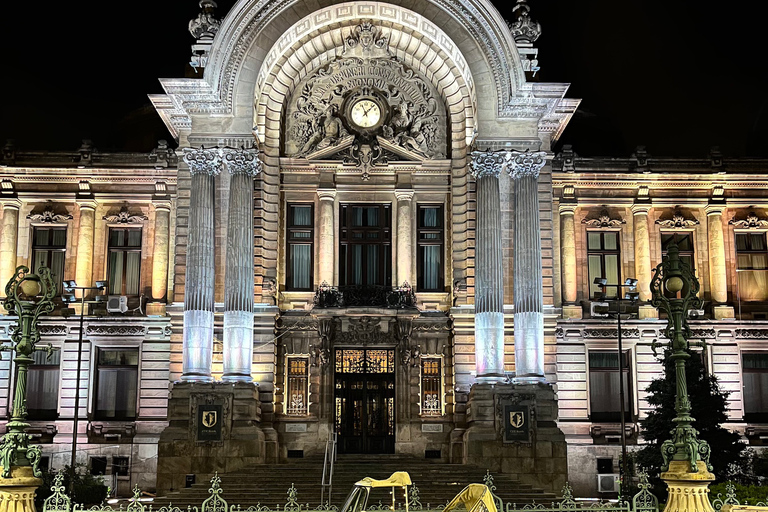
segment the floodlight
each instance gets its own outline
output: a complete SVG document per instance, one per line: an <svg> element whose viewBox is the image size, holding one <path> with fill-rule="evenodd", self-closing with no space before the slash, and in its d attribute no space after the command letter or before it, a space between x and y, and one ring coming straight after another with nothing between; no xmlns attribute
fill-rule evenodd
<svg viewBox="0 0 768 512"><path fill-rule="evenodd" d="M625 281L625 286L634 287L636 287L638 280L634 278L627 278Z"/></svg>
<svg viewBox="0 0 768 512"><path fill-rule="evenodd" d="M95 302L100 303L109 301L108 300L108 296L104 295L96 295L94 298Z"/></svg>
<svg viewBox="0 0 768 512"><path fill-rule="evenodd" d="M625 298L629 300L634 301L638 300L639 296L639 292L627 292L625 296Z"/></svg>
<svg viewBox="0 0 768 512"><path fill-rule="evenodd" d="M64 289L67 291L71 291L75 288L77 287L76 281L74 280L65 280L64 282L63 280Z"/></svg>
<svg viewBox="0 0 768 512"><path fill-rule="evenodd" d="M95 287L99 289L105 289L108 285L108 281L105 280L95 281Z"/></svg>
<svg viewBox="0 0 768 512"><path fill-rule="evenodd" d="M68 303L77 301L76 295L69 293L62 295L62 301Z"/></svg>
<svg viewBox="0 0 768 512"><path fill-rule="evenodd" d="M604 300L605 298L605 293L601 291L595 291L593 295L593 300L598 301Z"/></svg>
<svg viewBox="0 0 768 512"><path fill-rule="evenodd" d="M595 285L606 286L607 284L607 278L602 277L598 277L594 279L594 283Z"/></svg>

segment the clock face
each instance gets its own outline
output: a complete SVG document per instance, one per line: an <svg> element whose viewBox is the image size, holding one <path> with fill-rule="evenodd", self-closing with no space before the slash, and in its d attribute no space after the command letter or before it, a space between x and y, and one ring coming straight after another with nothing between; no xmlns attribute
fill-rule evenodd
<svg viewBox="0 0 768 512"><path fill-rule="evenodd" d="M362 128L369 128L374 126L381 120L381 110L379 106L375 101L368 99L362 99L353 104L350 112L351 120L354 124Z"/></svg>

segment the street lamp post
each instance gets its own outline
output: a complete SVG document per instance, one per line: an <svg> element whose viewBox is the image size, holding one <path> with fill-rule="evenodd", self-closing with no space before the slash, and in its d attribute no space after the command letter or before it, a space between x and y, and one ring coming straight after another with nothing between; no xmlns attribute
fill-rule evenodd
<svg viewBox="0 0 768 512"><path fill-rule="evenodd" d="M71 484L74 485L74 477L76 461L78 432L79 412L80 384L82 356L83 333L84 327L85 304L93 302L102 302L103 296L96 296L96 300L92 301L86 301L86 292L92 290L104 290L107 286L107 281L96 281L96 286L92 287L78 286L74 280L64 281L64 289L67 293L62 295L62 300L66 303L70 303L79 302L74 291L81 290L80 305L79 334L78 339L76 385L74 403L73 436L70 467L72 472Z"/></svg>
<svg viewBox="0 0 768 512"><path fill-rule="evenodd" d="M42 453L40 447L28 445L31 437L26 431L29 426L27 422L26 392L28 368L33 361L31 356L40 337L38 326L39 317L51 312L54 307L53 298L57 293L49 268L41 267L36 275L30 272L27 266L19 266L11 280L6 284L4 307L18 317L18 326L11 336L12 345L9 349L15 352L14 362L17 369L11 421L7 425L7 431L0 445L0 511L11 510L34 512L34 497L36 488L42 483L39 465Z"/></svg>
<svg viewBox="0 0 768 512"><path fill-rule="evenodd" d="M627 473L626 407L625 406L625 393L624 378L621 315L621 300L625 299L636 301L640 294L635 291L629 291L622 298L622 288L628 288L631 290L636 290L637 284L637 279L631 278L627 278L623 284L612 285L607 283L607 278L601 277L594 279L594 284L598 285L602 287L602 294L605 299L606 294L604 290L608 287L617 287L616 305L617 303L617 337L619 381L620 417L621 441L621 457L619 481L620 485L619 489L622 496L625 491L625 480Z"/></svg>
<svg viewBox="0 0 768 512"><path fill-rule="evenodd" d="M697 296L699 283L690 266L680 259L678 246L673 243L667 249L667 254L656 268L651 283L652 305L667 313L668 322L665 332L671 351L670 359L675 363L676 391L674 428L671 432L673 439L664 441L661 448L663 461L661 478L668 484L669 494L665 512L684 510L688 512L713 512L708 497L708 484L715 479L709 462L710 448L707 442L697 438L698 432L692 426L691 406L687 390L685 363L690 356L688 352L690 332L685 313L690 309L699 309L702 300ZM658 344L654 343L654 352Z"/></svg>

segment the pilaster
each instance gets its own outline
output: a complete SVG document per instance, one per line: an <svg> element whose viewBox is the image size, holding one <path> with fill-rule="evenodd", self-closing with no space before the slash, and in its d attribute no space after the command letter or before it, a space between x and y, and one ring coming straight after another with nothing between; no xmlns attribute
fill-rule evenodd
<svg viewBox="0 0 768 512"><path fill-rule="evenodd" d="M319 214L318 237L319 246L318 251L318 277L317 282L321 284L326 283L333 285L335 281L334 276L335 263L334 259L335 249L335 235L334 220L336 189L321 189L316 190L319 198Z"/></svg>

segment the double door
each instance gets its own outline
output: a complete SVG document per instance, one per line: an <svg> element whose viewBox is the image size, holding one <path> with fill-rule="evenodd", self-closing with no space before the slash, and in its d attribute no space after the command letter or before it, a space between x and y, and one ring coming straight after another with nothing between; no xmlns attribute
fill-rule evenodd
<svg viewBox="0 0 768 512"><path fill-rule="evenodd" d="M335 426L338 437L338 448L340 453L394 453L395 411L394 407L395 387L395 349L355 349L337 348L335 352Z"/></svg>

